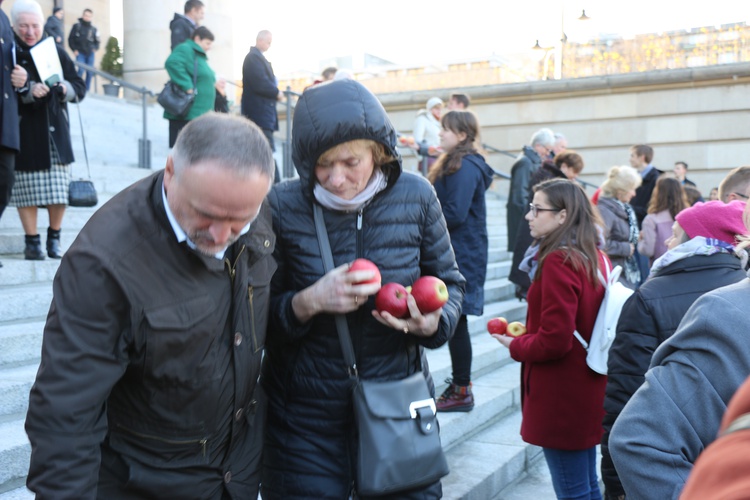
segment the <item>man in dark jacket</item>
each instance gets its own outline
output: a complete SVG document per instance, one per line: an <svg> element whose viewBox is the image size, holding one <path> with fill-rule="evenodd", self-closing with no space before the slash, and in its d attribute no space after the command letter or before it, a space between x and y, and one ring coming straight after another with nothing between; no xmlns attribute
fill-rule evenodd
<svg viewBox="0 0 750 500"><path fill-rule="evenodd" d="M276 108L276 102L283 100L284 95L278 88L278 83L270 63L263 54L270 48L272 41L272 33L266 30L259 32L256 38L256 45L251 48L243 63L243 92L241 100L241 113L255 123L262 129L274 151L275 147L273 133L278 130L278 120Z"/></svg>
<svg viewBox="0 0 750 500"><path fill-rule="evenodd" d="M174 17L170 23L171 39L171 50L181 43L190 38L204 16L204 3L199 0L188 0L184 6L184 15L175 13Z"/></svg>
<svg viewBox="0 0 750 500"><path fill-rule="evenodd" d="M15 158L20 148L18 101L16 95L16 89L24 88L27 83L27 71L15 63L14 56L14 34L11 28L9 20L4 11L0 10L0 68L2 68L2 98L0 98L0 218L9 201L14 181Z"/></svg>
<svg viewBox="0 0 750 500"><path fill-rule="evenodd" d="M609 450L609 436L615 422L626 404L642 384L655 350L674 333L690 306L702 295L712 290L738 282L746 277L740 256L708 244L706 238L711 238L715 241L734 241L735 234L745 232L742 221L743 202L733 202L729 206L715 200L709 203L699 203L679 213L673 230L675 234L668 241L668 251L654 263L652 275L628 300L623 307L617 327L617 333L608 357L608 378L604 405L606 413L603 423L605 432L602 439L602 455L601 470L607 498L613 499L626 494L613 464Z"/></svg>
<svg viewBox="0 0 750 500"><path fill-rule="evenodd" d="M164 169L121 192L95 213L63 258L55 280L53 300L44 331L41 367L30 394L26 428L33 451L26 485L41 498L160 498L201 499L257 498L261 444L265 415L265 398L257 382L265 338L270 280L276 268L272 255L275 243L268 206L263 202L272 184L273 157L261 130L242 118L210 113L191 121L183 130Z"/></svg>
<svg viewBox="0 0 750 500"><path fill-rule="evenodd" d="M77 62L81 62L90 66L94 66L95 60L95 52L100 48L100 36L97 28L92 25L93 11L90 9L84 9L82 16L72 28L68 38L68 43L70 48L74 53ZM86 71L86 91L90 90L90 82L93 74ZM79 67L78 75L82 76L85 70Z"/></svg>
<svg viewBox="0 0 750 500"><path fill-rule="evenodd" d="M51 16L47 20L44 27L44 31L49 35L52 36L55 42L60 48L64 48L64 29L63 20L64 12L62 7L55 7Z"/></svg>
<svg viewBox="0 0 750 500"><path fill-rule="evenodd" d="M548 157L555 143L554 133L549 129L545 128L534 133L529 145L523 146L522 152L512 167L507 207L508 252L513 252L515 247L517 231L520 224L528 210L528 202L531 188L530 181L531 176L541 165L543 160Z"/></svg>

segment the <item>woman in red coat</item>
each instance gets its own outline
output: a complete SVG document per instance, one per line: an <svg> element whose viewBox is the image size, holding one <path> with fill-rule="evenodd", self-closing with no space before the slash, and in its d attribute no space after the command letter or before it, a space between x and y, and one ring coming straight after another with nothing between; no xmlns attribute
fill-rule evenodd
<svg viewBox="0 0 750 500"><path fill-rule="evenodd" d="M527 218L537 249L536 253L530 252L519 267L529 272L532 282L528 292L527 334L516 338L500 335L493 336L508 348L513 359L522 362L522 437L526 442L543 447L557 497L568 499L601 499L596 468L596 445L600 443L602 435L603 402L607 378L589 369L586 363L586 352L573 334L576 329L585 340L589 341L604 291L597 276L597 269L603 269L606 256L597 249L599 219L581 186L565 179L556 179L537 184Z"/></svg>

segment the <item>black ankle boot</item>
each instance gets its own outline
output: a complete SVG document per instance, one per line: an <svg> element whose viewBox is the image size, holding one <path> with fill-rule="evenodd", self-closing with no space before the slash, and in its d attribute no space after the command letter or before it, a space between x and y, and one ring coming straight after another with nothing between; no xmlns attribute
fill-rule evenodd
<svg viewBox="0 0 750 500"><path fill-rule="evenodd" d="M24 252L25 260L44 260L45 258L44 254L41 247L41 242L40 237L37 233L37 235L25 235L25 248Z"/></svg>
<svg viewBox="0 0 750 500"><path fill-rule="evenodd" d="M47 238L46 245L47 253L50 258L56 259L60 259L62 255L60 244L60 238L61 230L54 230L48 227L47 234Z"/></svg>

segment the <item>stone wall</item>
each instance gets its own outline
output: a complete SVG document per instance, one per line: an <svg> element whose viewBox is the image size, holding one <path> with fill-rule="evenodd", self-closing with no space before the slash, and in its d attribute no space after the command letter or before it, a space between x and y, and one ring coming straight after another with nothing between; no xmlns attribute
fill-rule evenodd
<svg viewBox="0 0 750 500"><path fill-rule="evenodd" d="M586 164L582 179L597 184L601 183L608 168L614 165L628 164L629 146L641 143L649 144L655 149L654 165L669 172L676 161L686 161L690 167L688 175L705 195L718 184L729 169L742 165L750 165L750 63L733 64L689 69L669 70L554 81L540 81L517 84L448 89L435 94L427 92L407 92L378 95L398 130L410 134L416 113L433 94L446 100L453 91L467 92L472 98L471 109L476 113L482 126L483 142L494 147L516 153L540 127L549 127L566 135L570 147L581 153ZM497 170L509 172L514 158L496 153L487 155L489 162ZM405 168L414 169L416 161L405 154ZM285 136L285 123L280 123L279 139Z"/></svg>

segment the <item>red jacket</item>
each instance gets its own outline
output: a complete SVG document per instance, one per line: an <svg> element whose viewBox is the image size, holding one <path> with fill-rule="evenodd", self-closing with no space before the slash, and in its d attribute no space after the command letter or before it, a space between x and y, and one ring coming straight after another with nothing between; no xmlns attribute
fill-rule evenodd
<svg viewBox="0 0 750 500"><path fill-rule="evenodd" d="M522 362L522 374L521 389L523 418L521 428L522 438L528 443L553 449L578 450L590 448L600 443L602 435L603 403L607 378L589 369L585 362L586 351L572 333L577 329L586 341L590 338L599 307L604 295L604 287L598 282L593 285L583 271L574 269L570 261L564 262L565 254L561 249L549 254L542 264L540 276L532 283L528 293L527 334L513 340L510 345L510 353L513 359ZM600 269L606 257L600 251Z"/></svg>

